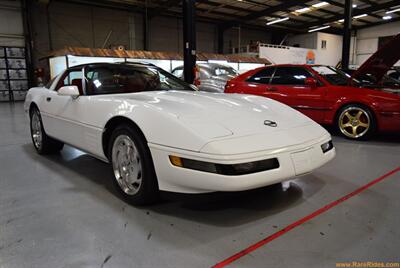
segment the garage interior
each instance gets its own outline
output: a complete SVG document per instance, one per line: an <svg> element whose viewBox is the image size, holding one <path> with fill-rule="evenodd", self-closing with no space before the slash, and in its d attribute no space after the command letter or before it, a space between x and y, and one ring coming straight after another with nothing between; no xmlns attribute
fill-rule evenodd
<svg viewBox="0 0 400 268"><path fill-rule="evenodd" d="M318 57L315 63L343 67L359 66L379 49L386 40L400 32L400 2L396 0L334 0L326 1L226 0L128 0L124 1L110 0L93 1L79 0L0 0L0 47L7 56L7 48L22 48L25 74L26 88L0 90L0 268L23 267L399 267L400 226L400 133L379 133L367 141L350 140L343 137L331 126L324 126L331 133L337 156L332 161L313 172L276 185L240 192L221 192L195 195L163 192L161 202L146 206L132 206L121 199L111 185L113 172L109 165L71 146L66 146L59 154L44 156L37 154L31 140L29 118L24 110L23 101L28 88L45 84L74 59L91 60L95 57L127 58L125 52L139 61L169 61L172 72L173 60L183 64L186 83L194 83L196 56L203 54L205 60L225 60L230 62L267 65L271 63L299 63L295 62L277 62L274 54L262 59L256 47L313 49ZM57 57L67 60L59 66L51 67ZM239 57L254 57L247 60Z"/></svg>

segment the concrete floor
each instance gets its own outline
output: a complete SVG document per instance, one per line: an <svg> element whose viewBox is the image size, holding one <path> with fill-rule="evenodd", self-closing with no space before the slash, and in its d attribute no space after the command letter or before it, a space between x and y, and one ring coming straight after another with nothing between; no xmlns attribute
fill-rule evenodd
<svg viewBox="0 0 400 268"><path fill-rule="evenodd" d="M42 157L36 154L30 140L28 122L20 103L13 105L1 103L0 111L0 268L29 267L209 267L217 263L374 179L400 166L400 136L382 136L368 142L354 142L338 137L333 137L338 152L335 160L311 174L284 184L284 188L272 187L243 193L214 195L190 198L172 195L173 199L153 206L138 208L126 204L115 195L110 185L112 175L109 166L68 146L58 155ZM374 186L236 261L228 267L335 267L335 262L348 261L399 261L400 235L400 171Z"/></svg>

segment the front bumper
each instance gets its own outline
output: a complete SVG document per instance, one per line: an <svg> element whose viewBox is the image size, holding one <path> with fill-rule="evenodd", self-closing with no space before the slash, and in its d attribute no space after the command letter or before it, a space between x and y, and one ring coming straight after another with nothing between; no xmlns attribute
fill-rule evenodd
<svg viewBox="0 0 400 268"><path fill-rule="evenodd" d="M325 153L322 152L321 145L331 139L329 134L320 138L301 145L298 145L277 149L246 154L226 155L216 155L187 151L153 144L149 144L152 155L160 189L165 191L185 193L202 193L218 191L239 191L257 188L281 182L310 172L330 161L335 155L335 148ZM279 168L243 175L224 175L213 173L178 167L171 164L169 157L171 154L179 157L221 164L237 164L247 162L257 161L272 158L277 158L279 162Z"/></svg>

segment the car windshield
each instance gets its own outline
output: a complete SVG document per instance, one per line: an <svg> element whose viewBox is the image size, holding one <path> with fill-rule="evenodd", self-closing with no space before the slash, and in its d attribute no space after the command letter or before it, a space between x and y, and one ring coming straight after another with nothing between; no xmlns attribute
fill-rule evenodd
<svg viewBox="0 0 400 268"><path fill-rule="evenodd" d="M328 66L312 66L311 68L327 80L330 84L335 85L348 85L351 78L352 77L348 74L335 68ZM360 82L354 79L353 80L357 85Z"/></svg>
<svg viewBox="0 0 400 268"><path fill-rule="evenodd" d="M218 66L220 67L216 67L214 71L216 76L224 76L231 75L235 76L238 75L238 72L234 69L232 67L226 66Z"/></svg>
<svg viewBox="0 0 400 268"><path fill-rule="evenodd" d="M98 65L88 66L86 69L87 91L87 95L111 94L126 93L149 91L182 90L192 91L196 90L188 84L182 81L171 74L155 66L149 66L130 64L112 64L108 65Z"/></svg>
<svg viewBox="0 0 400 268"><path fill-rule="evenodd" d="M53 83L58 77L60 75L53 77L50 81L49 80L45 86L47 89L50 89Z"/></svg>

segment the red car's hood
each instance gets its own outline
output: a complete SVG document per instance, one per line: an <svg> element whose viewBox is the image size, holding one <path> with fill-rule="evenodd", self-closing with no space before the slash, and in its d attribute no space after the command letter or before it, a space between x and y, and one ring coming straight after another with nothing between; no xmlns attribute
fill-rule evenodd
<svg viewBox="0 0 400 268"><path fill-rule="evenodd" d="M376 80L376 83L379 83L388 71L396 62L400 60L400 33L382 47L363 63L357 71L353 73L352 78L356 79L362 77L363 75L370 74L374 76Z"/></svg>

